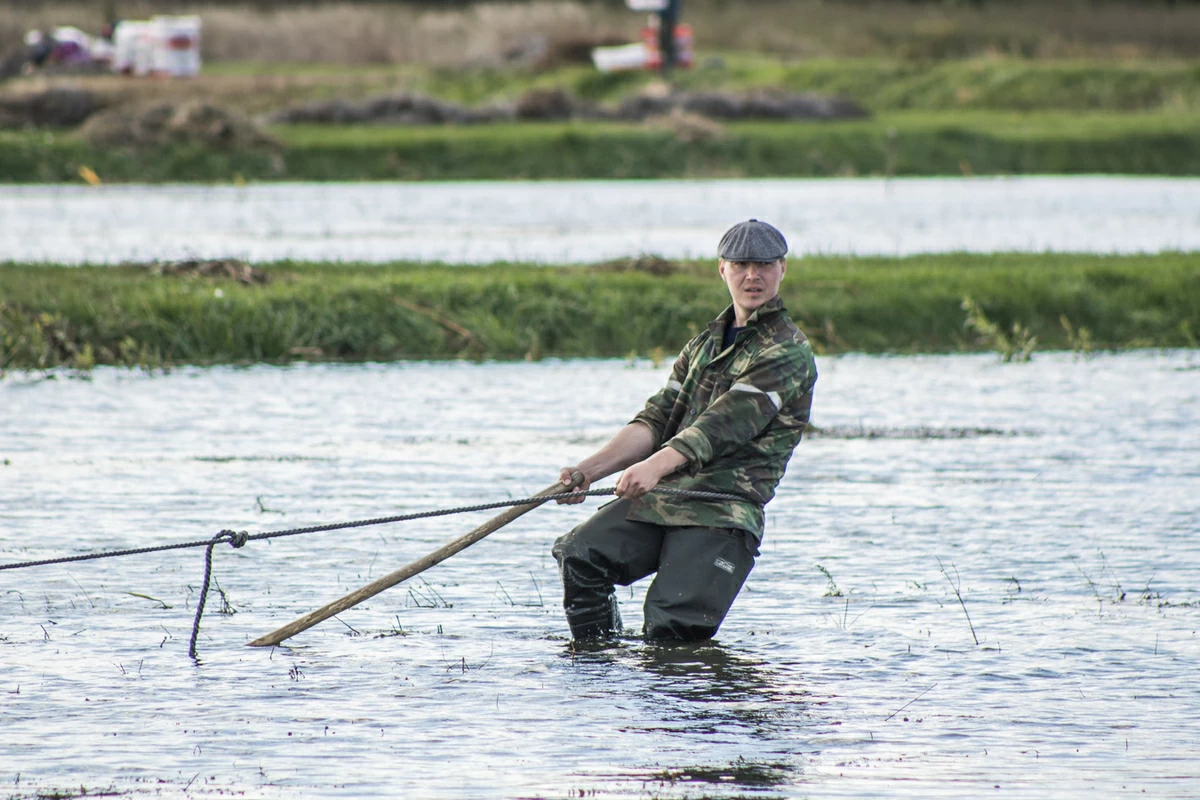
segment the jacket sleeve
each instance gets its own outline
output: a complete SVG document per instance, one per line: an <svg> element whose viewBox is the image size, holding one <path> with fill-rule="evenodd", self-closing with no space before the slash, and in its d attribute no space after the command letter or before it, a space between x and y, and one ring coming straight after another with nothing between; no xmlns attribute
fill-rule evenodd
<svg viewBox="0 0 1200 800"><path fill-rule="evenodd" d="M735 376L728 390L699 415L693 423L665 443L688 458L687 470L693 473L714 459L732 452L759 434L795 400L808 392L815 381L815 366L808 343L785 342L767 349L742 372Z"/></svg>
<svg viewBox="0 0 1200 800"><path fill-rule="evenodd" d="M643 409L630 421L645 424L655 434L655 449L661 448L672 409L681 393L683 382L686 378L691 356L691 342L681 352L674 364L670 377L665 386L648 399Z"/></svg>

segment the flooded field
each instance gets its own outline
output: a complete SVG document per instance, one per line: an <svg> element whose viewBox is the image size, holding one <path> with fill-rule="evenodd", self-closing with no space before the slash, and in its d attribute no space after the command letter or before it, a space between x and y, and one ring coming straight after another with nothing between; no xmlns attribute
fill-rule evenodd
<svg viewBox="0 0 1200 800"><path fill-rule="evenodd" d="M652 253L670 258L709 257L722 232L735 220L760 216L786 232L794 253L890 255L959 251L1134 253L1200 249L1200 180L1108 177L1034 177L1030 178L757 180L457 183L270 184L247 186L0 187L0 260L106 264L190 257L237 257L256 261L290 259L379 262L397 260L489 263L501 260L575 264Z"/></svg>
<svg viewBox="0 0 1200 800"><path fill-rule="evenodd" d="M1140 352L1083 359L1041 353L1028 365L1002 365L992 356L822 358L813 419L820 430L801 444L769 513L762 556L716 642L687 648L647 645L637 638L644 584L621 592L628 636L615 646L574 651L567 639L550 542L599 506L540 508L410 583L393 589L275 649L248 649L244 643L465 533L490 513L260 542L215 551L215 578L194 664L186 652L204 560L200 549L0 573L0 782L5 798L106 791L136 796L568 798L585 797L1195 797L1200 795L1200 450L1200 356L1193 352ZM603 442L666 377L666 367L617 360L498 364L443 363L182 369L162 375L99 368L88 380L13 374L0 380L0 562L208 538L223 527L261 531L522 496L553 483L559 469Z"/></svg>

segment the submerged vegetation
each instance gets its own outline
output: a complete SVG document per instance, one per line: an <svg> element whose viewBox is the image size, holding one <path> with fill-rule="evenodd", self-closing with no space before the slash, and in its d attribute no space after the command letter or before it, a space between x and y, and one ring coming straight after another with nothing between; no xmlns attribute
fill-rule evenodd
<svg viewBox="0 0 1200 800"><path fill-rule="evenodd" d="M671 354L729 302L712 264L643 259L588 266L550 267L500 264L483 267L402 264L384 265L277 263L246 270L191 271L125 267L0 266L0 369L88 368L100 364L154 367L182 364L285 362L296 360L507 359L554 357L610 357ZM814 257L793 259L782 293L789 310L819 352L915 353L994 350L1011 359L1038 348L1076 350L1149 347L1198 347L1195 332L1200 329L1200 266L1192 255L1112 256L1046 254L952 255L897 259Z"/></svg>

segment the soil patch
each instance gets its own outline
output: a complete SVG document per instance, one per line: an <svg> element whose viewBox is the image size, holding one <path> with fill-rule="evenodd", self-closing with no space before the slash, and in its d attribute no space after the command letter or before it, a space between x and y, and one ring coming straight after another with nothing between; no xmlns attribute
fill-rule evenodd
<svg viewBox="0 0 1200 800"><path fill-rule="evenodd" d="M751 120L843 119L867 117L869 113L854 101L846 98L805 93L791 93L771 91L759 91L743 94L716 92L682 92L663 95L644 93L624 100L617 109L617 116L622 119L637 121L682 112L708 118L728 121Z"/></svg>
<svg viewBox="0 0 1200 800"><path fill-rule="evenodd" d="M188 278L208 278L231 279L247 285L258 285L268 283L271 277L267 272L238 259L223 259L193 260L195 259L170 262L154 262L149 264L127 265L148 268L154 275Z"/></svg>
<svg viewBox="0 0 1200 800"><path fill-rule="evenodd" d="M413 93L403 93L376 97L360 102L351 102L339 99L312 102L296 107L284 109L266 115L264 119L268 124L369 124L414 125L466 124L497 121L514 118L512 108L490 107L471 108Z"/></svg>
<svg viewBox="0 0 1200 800"><path fill-rule="evenodd" d="M513 109L513 114L517 119L550 121L570 119L578 114L592 114L590 107L581 104L567 92L561 89L540 89L527 92L519 98Z"/></svg>
<svg viewBox="0 0 1200 800"><path fill-rule="evenodd" d="M104 107L102 102L93 92L63 87L12 95L0 96L0 128L50 127L63 128L76 126Z"/></svg>
<svg viewBox="0 0 1200 800"><path fill-rule="evenodd" d="M747 120L847 119L867 117L869 112L851 99L805 93L766 92L736 93L709 92L646 93L627 99L616 106L602 105L580 99L561 89L535 89L526 93L514 102L477 107L469 107L416 94L401 94L378 97L357 103L340 100L319 101L296 107L281 109L266 116L265 121L274 124L301 123L426 125L483 123L517 120L557 121L575 119L638 121L684 115L722 121Z"/></svg>
<svg viewBox="0 0 1200 800"><path fill-rule="evenodd" d="M724 139L727 131L719 121L675 107L670 113L646 118L645 125L650 129L665 130L673 134L677 141L683 144Z"/></svg>
<svg viewBox="0 0 1200 800"><path fill-rule="evenodd" d="M614 260L593 265L591 270L605 272L639 272L662 277L668 276L687 269L682 265L668 260L659 256L647 255L639 257Z"/></svg>
<svg viewBox="0 0 1200 800"><path fill-rule="evenodd" d="M166 144L195 143L223 149L236 149L262 147L282 149L281 143L267 133L256 123L242 114L201 101L191 100L179 104L159 103L137 109L111 109L92 116L80 130L80 135L91 144L101 146L149 147Z"/></svg>

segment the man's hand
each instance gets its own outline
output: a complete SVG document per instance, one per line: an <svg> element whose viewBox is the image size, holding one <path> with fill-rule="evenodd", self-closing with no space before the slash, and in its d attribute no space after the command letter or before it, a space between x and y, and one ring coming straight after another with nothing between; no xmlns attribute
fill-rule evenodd
<svg viewBox="0 0 1200 800"><path fill-rule="evenodd" d="M616 484L615 492L618 497L629 499L636 499L642 497L657 486L663 476L648 459L629 467L623 473Z"/></svg>
<svg viewBox="0 0 1200 800"><path fill-rule="evenodd" d="M646 424L632 423L623 428L601 449L572 467L564 467L560 472L560 483L571 485L573 475L581 479L577 489L587 491L594 481L601 480L619 470L644 459L653 453L655 446L654 434ZM585 497L558 499L557 504L576 504L582 502Z"/></svg>
<svg viewBox="0 0 1200 800"><path fill-rule="evenodd" d="M687 462L687 458L672 448L666 446L648 458L629 467L624 471L615 488L616 496L627 499L638 499L654 489L663 477L670 474Z"/></svg>
<svg viewBox="0 0 1200 800"><path fill-rule="evenodd" d="M563 484L569 486L578 478L579 484L575 489L579 491L587 491L590 487L591 481L584 472L577 467L564 467L560 472L559 481ZM584 502L587 497L579 496L580 497L560 498L556 500L556 504L576 504Z"/></svg>

